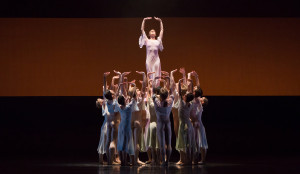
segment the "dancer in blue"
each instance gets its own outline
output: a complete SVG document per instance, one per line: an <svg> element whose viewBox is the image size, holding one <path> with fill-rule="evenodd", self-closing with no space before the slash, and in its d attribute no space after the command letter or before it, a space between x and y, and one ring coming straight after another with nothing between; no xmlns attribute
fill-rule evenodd
<svg viewBox="0 0 300 174"><path fill-rule="evenodd" d="M126 85L124 83L120 83L119 86L118 93L117 91L118 104L116 104L116 111L120 112L121 117L121 121L119 125L118 132L118 139L117 150L118 150L121 161L121 165L123 166L128 165L127 160L127 155L134 155L134 149L132 133L131 128L131 117L136 105L136 95L135 95L131 98L127 98L123 93L123 92L120 93L120 89L123 88L121 91L126 91L125 90L124 86ZM129 73L124 73L122 74L119 72L114 71L119 75L122 80L123 82L124 76ZM128 83L131 85L135 86L135 84L133 83Z"/></svg>

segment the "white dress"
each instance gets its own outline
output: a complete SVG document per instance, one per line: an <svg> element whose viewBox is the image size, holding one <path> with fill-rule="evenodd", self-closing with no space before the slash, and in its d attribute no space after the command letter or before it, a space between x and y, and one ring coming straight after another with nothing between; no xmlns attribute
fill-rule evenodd
<svg viewBox="0 0 300 174"><path fill-rule="evenodd" d="M106 152L105 146L107 137L107 116L109 115L113 115L114 113L115 107L117 102L115 101L117 100L113 100L113 102L111 103L106 100L105 101L104 105L102 105L102 115L105 118L102 125L100 135L100 139L99 144L97 150L99 154L105 154Z"/></svg>
<svg viewBox="0 0 300 174"><path fill-rule="evenodd" d="M195 147L194 132L192 124L190 120L190 113L193 107L192 102L188 103L186 103L183 99L179 99L179 108L178 106L179 122L178 137L176 140L176 150L185 152L187 147L190 147L195 153L196 148Z"/></svg>
<svg viewBox="0 0 300 174"><path fill-rule="evenodd" d="M157 40L148 39L145 33L146 32L143 32L139 39L139 44L140 48L142 48L144 44L146 47L146 67L147 73L151 72L155 72L155 76L161 76L161 66L158 50L162 51L163 50L163 46L162 41L160 37L157 38ZM154 79L154 77L151 73L150 78L150 79Z"/></svg>
<svg viewBox="0 0 300 174"><path fill-rule="evenodd" d="M200 124L200 128L199 131L200 131L199 135L200 135L199 139L200 143L199 143L201 148L208 149L208 146L207 141L205 128L202 122L202 117L203 107L200 102L200 106L197 109L196 114L198 118Z"/></svg>

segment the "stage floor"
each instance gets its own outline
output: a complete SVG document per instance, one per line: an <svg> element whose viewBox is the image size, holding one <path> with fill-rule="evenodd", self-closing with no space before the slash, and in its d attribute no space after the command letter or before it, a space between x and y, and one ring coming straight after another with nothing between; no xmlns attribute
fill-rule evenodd
<svg viewBox="0 0 300 174"><path fill-rule="evenodd" d="M116 165L112 166L100 165L96 162L78 161L67 160L57 161L53 160L49 161L33 160L10 160L1 162L0 168L0 173L6 174L15 173L27 173L34 174L38 173L49 174L74 174L78 173L95 174L118 173L131 173L140 174L138 173L146 174L151 173L155 174L159 173L186 174L215 174L219 173L242 174L263 174L270 173L275 174L279 173L298 174L300 173L300 158L279 158L263 157L265 158L241 158L217 160L212 161L203 166L199 165L187 166L178 166L172 161L168 167L152 166L148 165L142 166L133 166L123 167Z"/></svg>

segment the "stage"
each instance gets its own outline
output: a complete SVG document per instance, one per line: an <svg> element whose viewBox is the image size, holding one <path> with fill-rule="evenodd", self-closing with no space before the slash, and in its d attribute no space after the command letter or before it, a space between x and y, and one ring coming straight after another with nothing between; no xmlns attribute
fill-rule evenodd
<svg viewBox="0 0 300 174"><path fill-rule="evenodd" d="M25 174L29 173L32 174L40 173L47 174L71 174L78 173L95 174L124 173L145 174L156 173L189 174L217 174L221 173L236 174L264 174L268 173L277 174L287 173L292 174L298 174L300 170L299 161L300 163L300 158L289 158L267 157L244 158L238 157L211 157L206 165L180 166L176 165L172 161L168 167L152 166L148 165L142 166L129 166L123 167L116 165L111 166L105 165L100 165L94 161L51 160L47 161L43 160L11 160L1 163L1 173L12 174L20 173Z"/></svg>

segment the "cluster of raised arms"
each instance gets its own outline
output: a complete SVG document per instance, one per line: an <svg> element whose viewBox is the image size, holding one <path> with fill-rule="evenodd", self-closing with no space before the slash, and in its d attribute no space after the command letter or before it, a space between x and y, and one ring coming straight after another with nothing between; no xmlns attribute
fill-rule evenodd
<svg viewBox="0 0 300 174"><path fill-rule="evenodd" d="M195 71L190 72L187 76L184 68L180 68L179 72L183 75L177 84L174 79L174 73L178 71L176 69L169 72L161 71L161 76L150 77L154 72L149 72L135 71L143 77L137 82L142 85L139 89L136 84L137 80L129 80L126 76L132 72L121 72L114 70L115 76L113 76L110 85L107 84L107 78L111 72L105 72L103 76L103 99L98 98L96 102L96 106L102 109L102 114L105 118L101 130L100 140L98 150L101 165L103 162L103 154L107 154L107 164L135 165L142 165L146 164L167 166L172 152L171 143L172 134L170 116L172 111L174 123L174 130L176 137L176 148L180 153L180 160L177 164L181 165L198 164L204 164L207 146L205 131L201 118L203 108L207 103L207 98L203 97L198 75ZM139 152L147 152L149 161L144 162L139 160ZM199 155L201 152L201 159Z"/></svg>

